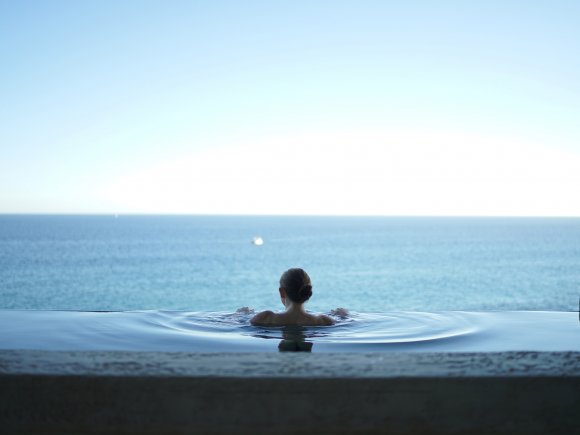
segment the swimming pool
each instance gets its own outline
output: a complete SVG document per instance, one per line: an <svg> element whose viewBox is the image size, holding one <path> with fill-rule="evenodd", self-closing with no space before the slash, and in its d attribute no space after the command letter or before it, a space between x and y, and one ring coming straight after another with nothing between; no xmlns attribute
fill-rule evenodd
<svg viewBox="0 0 580 435"><path fill-rule="evenodd" d="M426 312L353 313L329 327L254 327L248 323L252 314L217 312L155 311L94 312L70 311L0 310L0 349L24 349L80 351L103 350L183 352L267 352L290 351L366 353L371 352L485 352L508 351L580 351L580 323L577 312L506 311L498 312L478 312L456 311Z"/></svg>

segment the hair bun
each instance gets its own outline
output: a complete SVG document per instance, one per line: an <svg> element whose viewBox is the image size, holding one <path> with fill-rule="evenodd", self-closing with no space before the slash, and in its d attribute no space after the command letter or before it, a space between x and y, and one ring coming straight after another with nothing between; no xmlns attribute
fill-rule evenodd
<svg viewBox="0 0 580 435"><path fill-rule="evenodd" d="M302 301L307 301L312 295L312 285L309 284L305 284L299 289L298 294L299 296Z"/></svg>

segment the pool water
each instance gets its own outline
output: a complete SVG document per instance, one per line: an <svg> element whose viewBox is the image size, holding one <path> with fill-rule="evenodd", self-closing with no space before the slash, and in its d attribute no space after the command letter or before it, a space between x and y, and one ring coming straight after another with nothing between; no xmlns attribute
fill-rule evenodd
<svg viewBox="0 0 580 435"><path fill-rule="evenodd" d="M248 322L253 314L220 312L143 311L108 312L0 310L0 349L22 349L88 351L106 350L188 352L257 352L300 351L323 352L386 352L395 351L420 352L568 351L580 351L580 324L577 312L507 311L495 312L478 312L456 311L422 312L351 313L345 318L336 318L336 325L327 327L254 327Z"/></svg>

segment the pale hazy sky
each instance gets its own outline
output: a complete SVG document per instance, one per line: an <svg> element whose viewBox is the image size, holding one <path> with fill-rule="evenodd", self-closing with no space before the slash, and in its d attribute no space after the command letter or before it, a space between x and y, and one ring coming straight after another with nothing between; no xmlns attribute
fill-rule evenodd
<svg viewBox="0 0 580 435"><path fill-rule="evenodd" d="M388 215L539 215L580 216L580 1L438 1L434 0L388 1L209 1L84 1L2 0L0 4L0 213L81 213L369 214Z"/></svg>

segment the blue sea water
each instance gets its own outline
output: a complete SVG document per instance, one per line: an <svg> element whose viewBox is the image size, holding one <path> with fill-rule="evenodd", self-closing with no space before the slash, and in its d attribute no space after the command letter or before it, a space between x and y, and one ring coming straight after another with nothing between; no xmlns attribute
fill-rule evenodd
<svg viewBox="0 0 580 435"><path fill-rule="evenodd" d="M234 312L238 307L247 306L257 309L281 309L277 293L279 275L287 268L298 266L308 271L313 281L314 294L307 307L312 310L325 312L339 306L358 312L370 312L463 310L470 311L506 310L577 311L580 289L580 218L443 218L366 217L137 216L87 216L1 215L0 220L0 309L71 310L177 310ZM258 247L250 242L254 236L261 236L265 243Z"/></svg>

